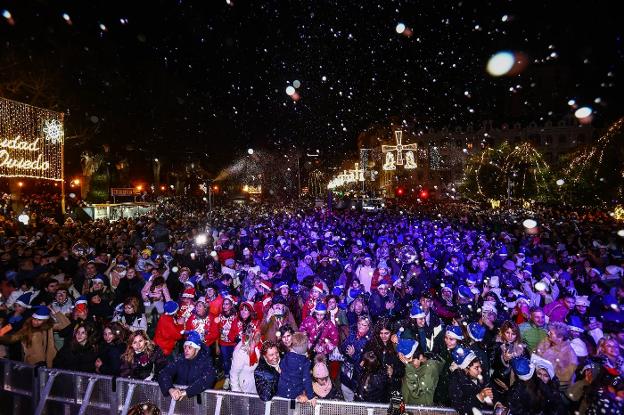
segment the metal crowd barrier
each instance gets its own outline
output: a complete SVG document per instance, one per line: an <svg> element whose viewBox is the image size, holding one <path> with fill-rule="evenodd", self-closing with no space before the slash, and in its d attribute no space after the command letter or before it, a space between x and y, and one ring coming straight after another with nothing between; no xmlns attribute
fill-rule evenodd
<svg viewBox="0 0 624 415"><path fill-rule="evenodd" d="M275 398L269 402L262 402L257 395L217 390L209 390L195 397L176 401L167 396L163 396L157 383L123 378L116 378L94 374L35 367L21 363L0 359L2 367L2 395L0 413L5 413L6 409L13 408L6 413L17 414L54 415L58 414L69 415L126 415L129 409L136 404L149 401L159 407L163 414L172 415L362 415L387 415L388 404L381 404L320 400L315 407L282 398ZM449 408L408 406L405 411L412 415L455 415L455 411Z"/></svg>
<svg viewBox="0 0 624 415"><path fill-rule="evenodd" d="M34 366L19 362L4 359L0 359L1 382L0 395L0 413L5 413L5 410L11 408L7 413L20 414L32 414L34 410L34 404L38 399L38 394L39 390L37 382L37 370Z"/></svg>

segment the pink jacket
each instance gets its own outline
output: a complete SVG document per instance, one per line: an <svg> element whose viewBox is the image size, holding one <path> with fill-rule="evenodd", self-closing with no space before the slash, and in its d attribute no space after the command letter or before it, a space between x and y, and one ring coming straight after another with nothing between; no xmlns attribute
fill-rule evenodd
<svg viewBox="0 0 624 415"><path fill-rule="evenodd" d="M318 339L314 349L314 352L328 355L332 350L339 345L339 335L338 330L332 322L328 320L323 320L319 325L313 315L305 319L300 326L299 331L305 333L308 337L308 347L311 348L318 335Z"/></svg>
<svg viewBox="0 0 624 415"><path fill-rule="evenodd" d="M549 318L549 322L564 322L569 310L564 304L564 299L560 299L547 304L544 308L544 312Z"/></svg>

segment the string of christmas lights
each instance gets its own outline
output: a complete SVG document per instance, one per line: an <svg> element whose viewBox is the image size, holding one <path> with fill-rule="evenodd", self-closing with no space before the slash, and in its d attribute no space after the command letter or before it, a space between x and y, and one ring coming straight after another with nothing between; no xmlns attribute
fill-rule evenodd
<svg viewBox="0 0 624 415"><path fill-rule="evenodd" d="M7 99L0 97L0 177L19 178L34 178L61 181L63 177L63 147L64 143L63 122L63 114Z"/></svg>

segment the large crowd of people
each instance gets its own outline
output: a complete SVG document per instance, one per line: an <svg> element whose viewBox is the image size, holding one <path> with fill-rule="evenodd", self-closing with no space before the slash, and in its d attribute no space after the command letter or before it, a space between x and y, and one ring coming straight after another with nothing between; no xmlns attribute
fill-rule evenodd
<svg viewBox="0 0 624 415"><path fill-rule="evenodd" d="M298 204L230 206L209 210L201 199L175 197L162 201L152 215L132 219L58 222L35 205L48 203L45 197L31 198L31 210L41 213L26 225L7 214L1 221L0 274L2 297L0 316L0 356L48 367L157 381L164 395L180 400L214 387L253 394L266 401L276 396L316 404L317 399L387 403L399 397L408 405L451 406L461 414L473 414L474 410L494 410L513 414L624 413L624 249L617 222L606 213L555 208L491 211L475 209L459 203L435 203L368 213L353 209L335 211ZM522 226L527 217L535 220L538 226Z"/></svg>

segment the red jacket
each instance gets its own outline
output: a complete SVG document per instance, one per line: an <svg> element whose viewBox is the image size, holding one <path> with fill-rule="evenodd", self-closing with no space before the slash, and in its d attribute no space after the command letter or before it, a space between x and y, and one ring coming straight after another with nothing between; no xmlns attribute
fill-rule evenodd
<svg viewBox="0 0 624 415"><path fill-rule="evenodd" d="M184 336L180 333L184 328L184 326L176 323L175 319L170 315L163 314L159 319L156 327L154 339L154 343L158 345L162 350L165 356L169 356L173 351L177 342Z"/></svg>
<svg viewBox="0 0 624 415"><path fill-rule="evenodd" d="M209 314L203 318L198 317L196 314L192 314L186 322L185 326L185 330L190 331L196 331L200 336L203 339L204 343L208 346L212 345L217 339L219 333L217 325L215 325L213 321L213 317Z"/></svg>
<svg viewBox="0 0 624 415"><path fill-rule="evenodd" d="M219 316L215 317L213 321L217 323L218 329L218 335L219 345L226 346L234 346L237 344L238 326L238 318L235 313L230 316L226 317L221 314Z"/></svg>

